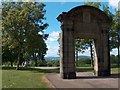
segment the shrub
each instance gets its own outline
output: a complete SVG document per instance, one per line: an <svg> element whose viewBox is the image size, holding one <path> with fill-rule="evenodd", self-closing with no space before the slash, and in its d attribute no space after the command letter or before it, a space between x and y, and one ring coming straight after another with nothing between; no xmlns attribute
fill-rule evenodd
<svg viewBox="0 0 120 90"><path fill-rule="evenodd" d="M38 66L47 66L47 62L44 60L39 60L38 62Z"/></svg>
<svg viewBox="0 0 120 90"><path fill-rule="evenodd" d="M86 67L90 66L91 62L92 61L88 58L81 58L83 59L79 59L78 62L78 67Z"/></svg>
<svg viewBox="0 0 120 90"><path fill-rule="evenodd" d="M47 66L51 66L56 67L60 66L59 61L60 60L49 60L51 61L47 61Z"/></svg>

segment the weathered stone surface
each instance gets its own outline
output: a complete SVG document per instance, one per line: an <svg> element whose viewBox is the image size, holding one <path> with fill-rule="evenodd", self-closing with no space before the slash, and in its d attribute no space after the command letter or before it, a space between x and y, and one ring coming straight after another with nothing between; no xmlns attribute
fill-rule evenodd
<svg viewBox="0 0 120 90"><path fill-rule="evenodd" d="M76 78L75 63L75 49L74 40L78 38L93 39L94 39L94 44L95 42L94 49L94 71L95 75L102 76L110 75L110 61L109 59L110 55L108 45L109 45L108 40L108 28L111 21L107 15L102 11L101 10L91 6L82 5L84 6L79 6L74 8L67 12L63 12L63 13L59 15L57 19L61 22L61 26L62 32L60 35L60 72L61 77L65 79Z"/></svg>

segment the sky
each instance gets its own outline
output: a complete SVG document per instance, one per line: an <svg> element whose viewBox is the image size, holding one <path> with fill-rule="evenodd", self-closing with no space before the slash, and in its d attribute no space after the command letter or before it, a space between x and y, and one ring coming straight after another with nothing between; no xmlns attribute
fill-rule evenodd
<svg viewBox="0 0 120 90"><path fill-rule="evenodd" d="M56 18L59 17L57 16L63 12L66 12L73 8L77 6L83 5L83 2L68 2L62 1L64 2L45 2L46 6L45 8L46 12L45 18L46 16L46 21L49 25L49 26L45 31L45 33L49 34L48 40L46 40L48 50L46 56L47 57L51 56L54 57L58 56L58 54L59 44L57 40L58 40L59 35L60 31L61 33L60 22L58 22ZM113 14L115 12L115 8L118 8L118 1L120 1L120 0L107 0L107 2L102 2L102 4L107 4L110 6L110 10ZM79 53L79 55L83 55L90 56L90 52L89 49L84 52L86 53L81 54L83 53ZM113 54L117 55L117 49L115 49L110 53Z"/></svg>

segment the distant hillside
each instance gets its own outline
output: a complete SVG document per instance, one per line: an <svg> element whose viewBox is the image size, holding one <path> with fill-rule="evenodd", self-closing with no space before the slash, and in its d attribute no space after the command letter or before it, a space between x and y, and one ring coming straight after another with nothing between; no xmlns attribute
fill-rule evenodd
<svg viewBox="0 0 120 90"><path fill-rule="evenodd" d="M45 60L59 60L61 58L59 57L45 57Z"/></svg>
<svg viewBox="0 0 120 90"><path fill-rule="evenodd" d="M80 56L78 57L79 59L84 58L90 58L90 56Z"/></svg>
<svg viewBox="0 0 120 90"><path fill-rule="evenodd" d="M61 58L59 57L45 57L45 60L59 60ZM78 57L79 59L84 58L82 59L86 58L90 58L90 56L80 56Z"/></svg>

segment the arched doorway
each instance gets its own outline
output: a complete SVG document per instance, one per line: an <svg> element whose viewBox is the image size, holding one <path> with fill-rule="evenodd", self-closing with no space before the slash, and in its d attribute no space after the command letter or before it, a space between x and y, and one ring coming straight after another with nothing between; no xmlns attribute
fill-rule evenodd
<svg viewBox="0 0 120 90"><path fill-rule="evenodd" d="M82 5L84 6L79 6L74 8L67 12L63 12L63 13L59 15L57 19L61 22L61 27L62 31L60 34L60 72L61 78L66 79L76 78L75 63L75 49L74 40L78 38L94 39L95 44L94 51L95 55L94 62L94 74L98 76L103 76L110 75L110 61L109 44L108 34L109 26L111 21L107 15L102 11L99 9L92 6Z"/></svg>

